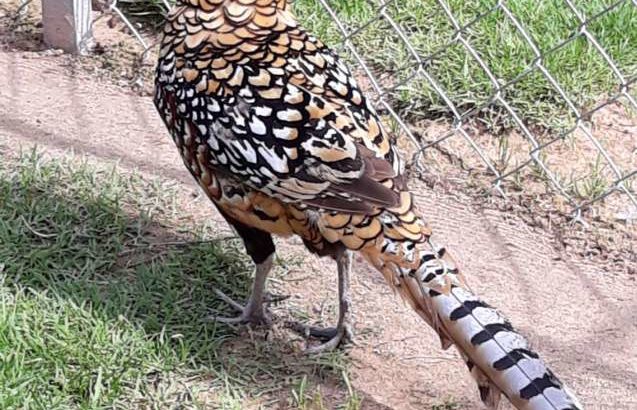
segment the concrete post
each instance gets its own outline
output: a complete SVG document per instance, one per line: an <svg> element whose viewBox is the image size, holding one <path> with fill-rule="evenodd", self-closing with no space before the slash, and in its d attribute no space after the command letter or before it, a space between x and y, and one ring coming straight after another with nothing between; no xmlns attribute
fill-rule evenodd
<svg viewBox="0 0 637 410"><path fill-rule="evenodd" d="M69 53L79 54L87 52L90 38L91 8L91 0L42 0L42 14L44 37L45 44L54 48L59 48Z"/></svg>

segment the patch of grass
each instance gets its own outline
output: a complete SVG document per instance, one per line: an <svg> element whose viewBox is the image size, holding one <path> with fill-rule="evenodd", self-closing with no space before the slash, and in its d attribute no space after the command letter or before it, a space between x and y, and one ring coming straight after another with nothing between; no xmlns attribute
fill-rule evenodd
<svg viewBox="0 0 637 410"><path fill-rule="evenodd" d="M416 52L427 61L426 69L437 81L461 114L487 104L495 92L492 80L467 49L456 40L457 31L438 1L406 0L387 2L360 0L332 0L328 2L348 30L357 33L350 39L369 65L383 78L382 83L392 89L391 94L400 109L412 116L429 118L450 115L449 108L427 80L419 75L414 76L415 58L386 18L377 19L381 3L388 3L382 8L402 30ZM528 70L536 60L532 47L502 10L495 8L495 0L446 0L449 10L463 29L462 36L472 46L500 84L508 84L505 97L525 121L553 129L561 129L573 124L574 118L559 92L538 70ZM564 2L528 0L519 0L506 3L512 14L520 22L543 56L542 63L578 107L585 109L607 94L618 92L618 80L604 59L590 42L580 37L560 47L561 43L579 32L580 22ZM637 30L626 29L637 26L637 8L628 0L605 14L601 12L615 3L607 0L574 1L578 8L590 21L586 27L615 62L626 78L634 78L637 74ZM294 7L304 25L327 43L333 45L342 44L342 34L317 0L296 0ZM158 11L163 8L161 0L130 0L120 2L131 15L158 21ZM480 113L486 117L495 117L502 108L492 104ZM501 121L509 121L508 116L502 116Z"/></svg>
<svg viewBox="0 0 637 410"><path fill-rule="evenodd" d="M468 1L448 0L448 4L460 27L468 25L461 33L502 85L517 80L507 88L506 98L525 120L552 128L560 128L573 120L558 91L536 70L528 71L536 59L533 49L502 10L494 9L495 1L477 0ZM618 80L602 57L582 36L558 49L554 48L579 30L579 21L564 2L522 0L506 3L511 12L526 30L544 56L542 62L578 107L587 107L605 94L618 91ZM426 69L437 81L462 114L488 102L495 90L492 82L478 62L460 42L451 42L457 32L444 11L436 1L406 0L391 2L384 10L402 29L416 52L422 57L429 57ZM396 101L412 115L428 117L448 113L448 109L430 83L418 76L413 78L415 60L404 43L385 19L374 20L379 2L334 0L329 2L349 30L358 32L351 40L370 65L380 73L391 74L393 84L408 81L393 92ZM628 1L608 13L594 19L586 26L629 79L637 75L637 31L624 28L637 25L637 9ZM311 0L298 0L295 5L298 13L308 27L329 43L338 44L342 37L318 2ZM611 2L596 0L575 3L590 18L601 12ZM527 76L534 76L534 81L526 81Z"/></svg>
<svg viewBox="0 0 637 410"><path fill-rule="evenodd" d="M223 408L242 408L247 401L268 401L285 394L303 377L314 384L327 380L337 384L346 365L342 352L316 357L299 356L286 338L274 335L267 338L258 331L237 336L235 328L215 324L206 318L213 314L232 315L229 306L213 297L215 287L240 300L246 298L252 269L239 240L219 238L213 229L184 223L177 204L174 187L74 161L46 160L34 151L14 161L3 159L0 173L0 409L29 409L168 408L179 403L180 408L197 408L208 404Z"/></svg>
<svg viewBox="0 0 637 410"><path fill-rule="evenodd" d="M431 410L456 410L460 408L459 404L451 400L447 400L440 404L432 406Z"/></svg>
<svg viewBox="0 0 637 410"><path fill-rule="evenodd" d="M163 23L163 17L167 11L165 4L162 0L118 0L118 6L122 8L131 19L142 24L149 24L155 28L159 28ZM175 0L168 0L168 4L175 4Z"/></svg>
<svg viewBox="0 0 637 410"><path fill-rule="evenodd" d="M593 200L603 194L608 190L608 180L604 172L605 170L604 161L599 154L595 162L589 166L589 171L585 177L576 178L571 175L571 181L568 186L576 197L586 200Z"/></svg>
<svg viewBox="0 0 637 410"><path fill-rule="evenodd" d="M324 410L333 408L341 410L360 410L363 402L362 398L352 387L350 382L348 373L342 370L342 379L345 389L345 396L341 403L330 403L334 400L325 399L320 386L316 387L309 382L307 377L303 377L292 389L289 404L289 408L293 408L299 410Z"/></svg>
<svg viewBox="0 0 637 410"><path fill-rule="evenodd" d="M125 390L134 388L137 382L151 376L154 372L168 369L175 361L175 357L161 354L162 345L148 339L145 334L122 317L118 319L110 318L87 303L81 305L54 295L4 283L0 288L0 359L2 369L0 373L0 406L4 409L33 408L47 409L80 408L96 408L112 402L123 394Z"/></svg>
<svg viewBox="0 0 637 410"><path fill-rule="evenodd" d="M344 410L360 410L362 405L362 399L353 388L348 376L344 371L343 375L343 379L346 385L348 394L347 399L341 408Z"/></svg>

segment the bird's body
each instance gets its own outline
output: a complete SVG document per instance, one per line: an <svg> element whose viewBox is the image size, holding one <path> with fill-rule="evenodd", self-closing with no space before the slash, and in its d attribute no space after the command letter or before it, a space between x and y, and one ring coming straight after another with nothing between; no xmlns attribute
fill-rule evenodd
<svg viewBox="0 0 637 410"><path fill-rule="evenodd" d="M399 206L399 193L391 189L400 171L399 157L345 65L322 44L297 27L289 12L279 11L265 29L258 29L256 23L238 24L244 36L231 31L216 41L215 30L206 30L206 19L213 28L216 21L233 29L228 9L221 7L210 12L184 6L172 14L172 23L166 26L175 32L167 32L158 81L164 94L158 95L160 110L167 121L186 164L215 203L234 218L250 226L279 235L299 235L321 251L325 246L325 239L318 226L353 229L352 234L328 233L334 236L342 235L347 247L358 250L378 236L381 226L369 228L361 216L380 212L377 206ZM197 30L194 34L181 39L170 35ZM357 225L368 228L358 236L354 231ZM344 221L345 215L359 214L353 221ZM262 11L265 7L250 5L256 12ZM410 227L418 235L420 227ZM273 13L275 7L269 6L268 12Z"/></svg>
<svg viewBox="0 0 637 410"><path fill-rule="evenodd" d="M189 170L223 215L238 230L258 268L258 282L264 282L274 248L270 234L301 237L310 251L339 260L339 273L348 270L340 258L349 251L359 251L439 334L445 347L455 343L479 383L483 401L496 407L501 390L518 408L541 409L577 409L576 402L505 319L470 293L448 252L431 244L429 228L416 211L403 174L403 165L396 148L345 64L329 49L298 25L286 0L182 0L170 14L165 27L157 73L155 102ZM260 300L261 285L255 287L251 301Z"/></svg>

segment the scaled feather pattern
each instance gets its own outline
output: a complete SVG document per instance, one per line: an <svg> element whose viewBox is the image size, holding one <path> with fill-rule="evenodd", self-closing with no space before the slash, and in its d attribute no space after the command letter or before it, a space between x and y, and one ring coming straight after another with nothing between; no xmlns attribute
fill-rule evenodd
<svg viewBox="0 0 637 410"><path fill-rule="evenodd" d="M404 167L396 146L345 63L332 51L298 24L286 0L181 0L167 17L157 66L155 104L191 174L222 213L247 226L282 236L299 235L312 252L328 256L336 246L360 252L439 335L445 348L455 344L477 382L482 399L491 409L497 406L502 392L518 409L581 409L575 398L502 315L472 294L448 251L431 243L431 232L415 208L404 175Z"/></svg>

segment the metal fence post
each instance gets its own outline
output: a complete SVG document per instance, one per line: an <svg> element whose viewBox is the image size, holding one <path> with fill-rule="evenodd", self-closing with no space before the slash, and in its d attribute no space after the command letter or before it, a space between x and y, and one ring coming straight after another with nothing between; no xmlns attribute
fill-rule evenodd
<svg viewBox="0 0 637 410"><path fill-rule="evenodd" d="M90 38L91 14L91 0L42 0L42 16L44 36L44 41L48 46L62 49L67 52L76 54L80 54L86 52L88 48Z"/></svg>

